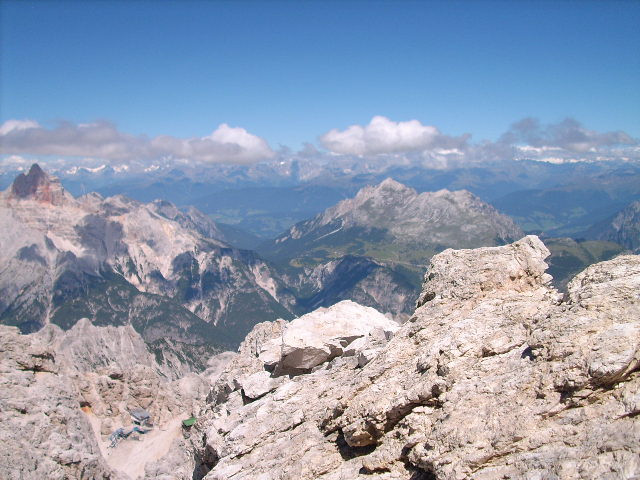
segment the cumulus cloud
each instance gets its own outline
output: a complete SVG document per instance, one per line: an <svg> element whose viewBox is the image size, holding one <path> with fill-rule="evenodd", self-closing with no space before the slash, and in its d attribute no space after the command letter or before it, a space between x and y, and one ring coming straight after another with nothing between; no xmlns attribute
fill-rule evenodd
<svg viewBox="0 0 640 480"><path fill-rule="evenodd" d="M435 145L444 137L435 127L422 125L419 121L413 120L402 122L395 122L383 116L374 116L367 126L353 125L344 130L333 129L319 138L323 146L334 153L356 155L371 155L387 153L409 152L423 150Z"/></svg>
<svg viewBox="0 0 640 480"><path fill-rule="evenodd" d="M478 162L502 161L512 159L528 159L556 162L594 161L638 158L639 141L622 131L602 132L587 129L576 120L568 118L558 123L545 125L535 118L526 118L515 123L496 141L471 142L469 133L455 138L442 133L436 127L423 125L419 121L395 122L383 116L376 116L365 126L353 125L343 130L333 129L320 137L321 144L333 154L366 157L392 155L405 157L409 160L442 167Z"/></svg>
<svg viewBox="0 0 640 480"><path fill-rule="evenodd" d="M276 155L265 140L248 132L242 128L222 124L208 136L183 139L170 136L160 136L150 139L145 136L135 136L121 132L110 122L100 122L88 124L74 124L64 121L52 129L48 129L30 120L7 120L0 128L0 152L6 154L54 155L64 157L92 157L115 161L148 160L160 158L186 159L192 161L208 163L233 163L246 164L272 157Z"/></svg>
<svg viewBox="0 0 640 480"><path fill-rule="evenodd" d="M211 134L202 137L182 138L164 135L152 138L124 133L108 122L84 124L61 123L52 128L46 128L32 120L9 120L0 126L0 155L45 155L51 158L58 157L62 163L73 156L74 162L99 165L105 163L125 165L135 161L144 163L162 161L174 164L205 163L251 164L263 160L275 158L282 160L292 157L320 162L356 162L361 166L365 164L419 164L436 168L447 168L475 163L522 159L559 163L580 161L629 160L640 160L640 142L622 131L600 132L588 129L574 119L566 119L558 123L545 125L535 118L526 118L515 123L496 141L471 142L469 134L455 137L444 134L436 127L425 125L416 120L395 122L383 116L376 116L366 125L353 125L343 130L333 129L319 138L326 150L319 151L314 145L306 144L300 152L293 152L285 146L275 153L266 141L242 128L221 124Z"/></svg>
<svg viewBox="0 0 640 480"><path fill-rule="evenodd" d="M222 123L214 132L208 136L199 138L181 139L169 136L160 136L151 140L151 146L156 156L172 156L178 158L192 159L207 163L237 163L246 164L273 157L275 154L264 139L251 134L242 128L232 127Z"/></svg>

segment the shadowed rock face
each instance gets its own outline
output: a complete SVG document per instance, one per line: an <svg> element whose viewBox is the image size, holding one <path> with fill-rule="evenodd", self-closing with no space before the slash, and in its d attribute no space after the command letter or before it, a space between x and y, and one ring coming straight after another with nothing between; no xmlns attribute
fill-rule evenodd
<svg viewBox="0 0 640 480"><path fill-rule="evenodd" d="M597 232L597 228L593 227L596 231L595 238L613 241L622 245L636 253L640 253L640 201L636 201L629 205L615 216L603 231Z"/></svg>
<svg viewBox="0 0 640 480"><path fill-rule="evenodd" d="M16 197L25 198L35 194L37 191L39 186L47 182L48 178L44 171L40 168L38 164L33 164L27 175L21 173L14 181L12 185L12 192Z"/></svg>
<svg viewBox="0 0 640 480"><path fill-rule="evenodd" d="M61 204L64 198L63 190L59 181L50 177L40 168L38 164L33 164L30 169L27 175L21 174L15 179L11 187L11 195L15 198L23 199L29 198L56 205Z"/></svg>

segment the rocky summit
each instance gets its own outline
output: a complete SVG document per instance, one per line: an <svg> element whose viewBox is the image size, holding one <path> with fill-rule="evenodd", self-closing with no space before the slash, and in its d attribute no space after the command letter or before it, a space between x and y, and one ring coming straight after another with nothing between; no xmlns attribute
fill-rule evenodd
<svg viewBox="0 0 640 480"><path fill-rule="evenodd" d="M238 480L245 479L412 479L632 479L640 477L640 257L631 254L590 266L571 281L564 295L551 287L545 259L550 253L536 236L528 236L509 245L466 250L446 250L431 259L414 314L401 326L370 308L346 301L296 319L257 323L236 352L211 357L208 371L173 381L144 349L144 344L130 326L97 327L84 320L65 333L53 325L31 335L20 335L13 327L1 327L2 351L0 356L2 436L0 478L114 478ZM130 422L128 413L142 407L155 418L154 433L135 434L109 449L109 432ZM134 358L138 370L116 353ZM82 360L82 351L88 352L92 361Z"/></svg>
<svg viewBox="0 0 640 480"><path fill-rule="evenodd" d="M434 252L448 247L457 248L467 248L504 244L521 237L523 233L512 220L466 190L450 191L445 189L434 192L420 193L388 177L378 185L363 187L354 198L344 200L307 221L296 224L287 232L275 239L274 244L264 250L275 257L299 255L305 257L319 256L318 250L346 253L368 253L379 259L417 259L427 251ZM396 256L396 252L402 252L403 256ZM376 246L368 245L375 242ZM413 250L419 250L408 255Z"/></svg>
<svg viewBox="0 0 640 480"><path fill-rule="evenodd" d="M448 250L434 257L427 273L416 311L409 321L364 364L345 354L279 384L257 400L242 398L242 379L263 371L265 364L249 354L231 364L220 382L229 385L229 378L237 378L235 389L226 395L212 395L202 411L203 421L192 441L201 441L202 458L208 458L208 479L372 479L636 478L640 473L640 375L640 256L624 256L589 267L571 282L566 298L550 287L544 259L550 253L536 237L529 236L508 246L467 250ZM213 392L222 391L219 382Z"/></svg>
<svg viewBox="0 0 640 480"><path fill-rule="evenodd" d="M9 194L9 198L20 199L31 198L43 203L48 203L54 205L61 205L71 196L64 191L60 182L57 178L51 177L42 170L38 164L33 164L27 174L22 173L18 175L11 186Z"/></svg>
<svg viewBox="0 0 640 480"><path fill-rule="evenodd" d="M388 177L379 184L362 188L353 198L345 199L309 220L298 223L277 238L258 247L258 251L266 258L286 267L285 281L298 291L298 304L307 311L320 307L327 307L342 300L349 299L404 320L412 314L415 301L420 289L420 280L431 256L447 248L469 248L502 245L522 237L523 233L511 219L466 190L453 191L445 190L420 193Z"/></svg>

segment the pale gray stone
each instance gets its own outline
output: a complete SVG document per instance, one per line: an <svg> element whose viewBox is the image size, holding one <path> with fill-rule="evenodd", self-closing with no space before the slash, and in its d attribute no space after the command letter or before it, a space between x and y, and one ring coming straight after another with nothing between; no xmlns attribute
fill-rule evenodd
<svg viewBox="0 0 640 480"><path fill-rule="evenodd" d="M416 478L461 479L525 478L529 479L634 478L640 475L640 445L638 353L640 349L640 300L636 286L640 279L640 257L622 257L590 267L571 283L566 301L549 284L544 259L549 252L536 237L528 237L506 247L444 252L435 257L427 273L419 305L413 317L386 343L373 343L364 335L343 348L344 354L290 380L249 404L230 399L205 413L209 430L206 447L218 457L206 479L401 479ZM358 367L349 361L372 351L370 357ZM265 364L258 360L251 368L258 372ZM282 336L265 341L282 345Z"/></svg>

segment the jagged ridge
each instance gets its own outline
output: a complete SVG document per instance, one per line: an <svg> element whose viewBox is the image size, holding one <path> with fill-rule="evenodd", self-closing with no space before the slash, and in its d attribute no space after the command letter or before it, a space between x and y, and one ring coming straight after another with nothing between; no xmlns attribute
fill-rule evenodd
<svg viewBox="0 0 640 480"><path fill-rule="evenodd" d="M0 237L3 247L0 257L0 321L19 326L23 332L34 332L50 321L68 329L83 316L100 325L133 324L161 356L167 348L164 338L190 346L205 346L206 352L190 347L186 359L202 367L198 356L211 354L217 348L236 345L257 321L281 317L290 318L289 306L295 301L269 266L252 252L235 249L215 237L217 227L200 212L183 213L167 202L144 204L119 196L104 198L97 194L90 194L76 199L64 191L58 181L34 165L27 175L18 176L12 187L0 195Z"/></svg>

